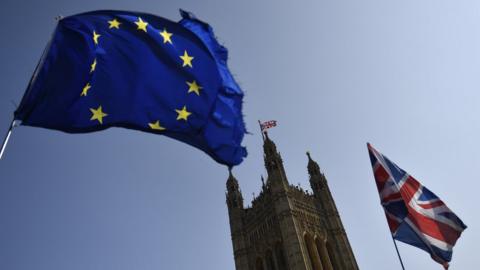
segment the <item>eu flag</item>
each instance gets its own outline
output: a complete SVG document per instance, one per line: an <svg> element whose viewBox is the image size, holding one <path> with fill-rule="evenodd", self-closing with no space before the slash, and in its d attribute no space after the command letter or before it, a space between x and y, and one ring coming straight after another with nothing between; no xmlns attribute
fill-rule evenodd
<svg viewBox="0 0 480 270"><path fill-rule="evenodd" d="M217 42L211 27L187 12L181 11L183 19L179 22L173 22L150 14L121 11L94 11L61 19L18 108L15 113L15 119L20 120L23 125L59 130L69 133L81 133L97 131L112 127L121 127L164 135L187 143L204 151L218 162L229 166L238 165L246 155L246 149L240 145L246 131L242 115L243 92L235 81L227 66L227 50Z"/></svg>

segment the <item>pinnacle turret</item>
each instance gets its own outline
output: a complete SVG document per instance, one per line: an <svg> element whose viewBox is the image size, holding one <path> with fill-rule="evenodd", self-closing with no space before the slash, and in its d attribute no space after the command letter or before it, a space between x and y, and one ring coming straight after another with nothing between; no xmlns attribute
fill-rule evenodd
<svg viewBox="0 0 480 270"><path fill-rule="evenodd" d="M265 156L273 156L277 154L277 149L275 144L269 137L267 132L264 132L265 137L264 142L263 149L264 147L264 152Z"/></svg>
<svg viewBox="0 0 480 270"><path fill-rule="evenodd" d="M283 161L281 156L277 149L275 144L269 137L267 132L264 132L265 137L264 138L264 146L263 144L264 152L264 157L265 167L268 173L267 186L275 186L274 182L282 184L276 186L283 186L284 189L288 186L288 182L283 165Z"/></svg>
<svg viewBox="0 0 480 270"><path fill-rule="evenodd" d="M229 170L229 176L226 183L227 189L228 192L232 192L239 189L238 181L237 180L233 175L231 170Z"/></svg>
<svg viewBox="0 0 480 270"><path fill-rule="evenodd" d="M226 198L227 196L227 204L229 207L236 208L242 208L243 210L243 197L241 193L237 179L232 174L231 170L229 170L229 176L226 183L227 191Z"/></svg>
<svg viewBox="0 0 480 270"><path fill-rule="evenodd" d="M306 153L308 157L308 166L307 164L308 171L310 175L310 176L319 175L321 174L320 168L317 162L314 161L311 157L309 152L306 152Z"/></svg>
<svg viewBox="0 0 480 270"><path fill-rule="evenodd" d="M322 190L325 186L326 188L327 183L326 179L324 175L321 171L319 166L317 162L312 159L310 154L311 153L307 152L308 160L308 165L307 165L309 176L310 174L310 184L312 189L314 193L317 193L321 188Z"/></svg>

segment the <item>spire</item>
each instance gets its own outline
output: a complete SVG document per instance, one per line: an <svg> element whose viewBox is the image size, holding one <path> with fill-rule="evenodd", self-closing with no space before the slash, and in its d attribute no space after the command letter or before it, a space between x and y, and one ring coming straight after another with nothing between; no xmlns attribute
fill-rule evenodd
<svg viewBox="0 0 480 270"><path fill-rule="evenodd" d="M264 132L265 137L264 144L264 151L265 155L273 155L277 153L276 145L275 144L269 137L267 132Z"/></svg>
<svg viewBox="0 0 480 270"><path fill-rule="evenodd" d="M310 183L312 190L314 193L318 192L326 187L327 187L327 182L326 178L322 172L321 171L319 166L317 162L312 159L310 154L311 153L307 152L308 160L308 165L307 165L309 176L310 174Z"/></svg>
<svg viewBox="0 0 480 270"><path fill-rule="evenodd" d="M308 157L308 166L307 164L308 171L311 177L312 176L316 176L321 174L320 169L320 168L317 162L314 161L311 157L310 153L307 151L306 153Z"/></svg>
<svg viewBox="0 0 480 270"><path fill-rule="evenodd" d="M233 192L240 189L239 188L239 187L237 179L233 176L231 169L229 169L229 176L226 183L228 193Z"/></svg>
<svg viewBox="0 0 480 270"><path fill-rule="evenodd" d="M243 208L243 197L241 193L237 179L233 176L231 169L229 169L229 176L226 183L227 191L227 195L226 193L227 199L227 205L230 207Z"/></svg>
<svg viewBox="0 0 480 270"><path fill-rule="evenodd" d="M288 186L288 182L285 171L283 166L283 162L282 158L280 154L277 150L275 143L270 139L267 132L264 132L265 137L263 146L264 150L264 157L265 167L267 171L268 175L266 186L270 188L271 186L275 190L285 190Z"/></svg>
<svg viewBox="0 0 480 270"><path fill-rule="evenodd" d="M280 167L283 167L283 162L280 153L277 152L277 149L275 144L269 137L267 132L264 132L265 136L264 145L263 144L264 152L264 156L265 166L268 172L272 172L271 171Z"/></svg>

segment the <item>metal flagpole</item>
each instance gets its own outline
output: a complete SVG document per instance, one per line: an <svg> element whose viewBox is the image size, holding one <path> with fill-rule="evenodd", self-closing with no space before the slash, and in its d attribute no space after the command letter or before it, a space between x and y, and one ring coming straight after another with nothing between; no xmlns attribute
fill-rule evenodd
<svg viewBox="0 0 480 270"><path fill-rule="evenodd" d="M393 234L391 234L392 240L393 242L398 256L402 269L405 270L405 268L401 257L399 251L395 240L393 236Z"/></svg>
<svg viewBox="0 0 480 270"><path fill-rule="evenodd" d="M261 132L263 140L265 141L265 137L264 133L262 129L262 125L260 120L258 120L259 125Z"/></svg>
<svg viewBox="0 0 480 270"><path fill-rule="evenodd" d="M24 94L24 98L26 96L31 86L35 80L42 64L50 47L55 31L54 31L46 47L45 48L35 69L28 85L27 89ZM17 120L13 119L5 137L2 146L0 153L0 160L2 159L6 146L10 138L12 131L15 126L15 121ZM60 15L54 18L57 22L57 26L60 20L64 17Z"/></svg>
<svg viewBox="0 0 480 270"><path fill-rule="evenodd" d="M2 147L0 153L0 159L2 159L5 149L11 135L12 131L13 128L15 124L15 120L12 120L11 124L3 141Z"/></svg>

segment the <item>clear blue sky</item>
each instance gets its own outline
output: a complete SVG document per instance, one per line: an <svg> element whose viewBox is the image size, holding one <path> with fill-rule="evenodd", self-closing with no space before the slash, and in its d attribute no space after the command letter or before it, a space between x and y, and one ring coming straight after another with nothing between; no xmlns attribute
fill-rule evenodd
<svg viewBox="0 0 480 270"><path fill-rule="evenodd" d="M290 183L308 186L305 151L309 150L327 176L358 262L361 269L400 269L375 187L366 147L368 141L442 198L469 226L454 249L452 269L473 269L476 264L479 219L476 199L479 187L480 139L480 3L476 1L417 0L393 1L380 0L306 1L125 1L121 0L45 1L2 0L0 11L1 62L0 127L2 134L8 127L14 108L11 101L19 102L41 53L55 26L54 17L98 9L117 9L145 11L178 21L178 8L189 10L213 26L219 39L230 51L229 66L246 93L244 111L248 128L253 133L244 140L250 154L243 164L234 169L247 202L260 190L260 174L265 174L257 120L278 119L279 126L270 132L282 154ZM226 168L217 164L201 151L165 137L122 129L116 129L81 135L69 135L54 131L20 126L15 130L4 159L0 161L0 269L16 270L155 269L234 269L225 196ZM407 269L441 269L426 253L400 243L399 247Z"/></svg>

